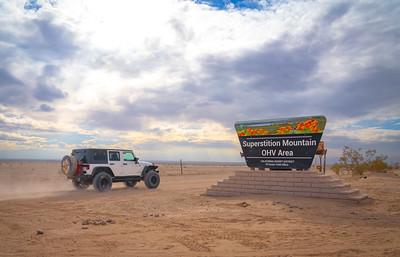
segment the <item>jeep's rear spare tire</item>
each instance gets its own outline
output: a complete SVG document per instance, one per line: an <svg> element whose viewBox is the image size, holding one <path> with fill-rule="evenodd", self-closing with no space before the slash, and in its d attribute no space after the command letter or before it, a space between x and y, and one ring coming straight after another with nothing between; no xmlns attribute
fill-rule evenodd
<svg viewBox="0 0 400 257"><path fill-rule="evenodd" d="M73 156L69 156L67 155L63 157L61 163L61 172L69 178L73 178L76 172L77 166L77 161Z"/></svg>
<svg viewBox="0 0 400 257"><path fill-rule="evenodd" d="M93 179L93 185L96 190L100 192L105 192L111 190L112 186L112 177L106 172L103 171L96 174Z"/></svg>
<svg viewBox="0 0 400 257"><path fill-rule="evenodd" d="M144 177L144 181L147 188L152 189L157 188L159 186L160 182L160 177L158 173L153 170L147 172Z"/></svg>

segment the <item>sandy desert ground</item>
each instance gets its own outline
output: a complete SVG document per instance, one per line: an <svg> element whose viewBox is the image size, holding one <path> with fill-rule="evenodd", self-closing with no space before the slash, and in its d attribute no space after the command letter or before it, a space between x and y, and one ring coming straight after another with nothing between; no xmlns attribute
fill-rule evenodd
<svg viewBox="0 0 400 257"><path fill-rule="evenodd" d="M400 256L400 177L393 174L369 174L366 179L344 178L354 186L367 194L373 199L359 203L347 201L288 197L271 195L213 198L202 195L209 186L229 176L236 170L248 168L241 166L184 165L184 175L180 175L178 165L160 165L162 183L157 190L147 190L142 182L134 188L126 188L121 184L114 184L113 191L106 193L96 193L93 189L83 192L74 191L70 182L58 173L58 162L1 161L0 168L0 256L344 256Z"/></svg>

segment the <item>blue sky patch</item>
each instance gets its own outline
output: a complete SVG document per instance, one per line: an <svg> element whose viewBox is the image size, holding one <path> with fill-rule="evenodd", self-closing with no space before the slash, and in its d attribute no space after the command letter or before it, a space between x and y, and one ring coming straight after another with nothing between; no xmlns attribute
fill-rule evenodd
<svg viewBox="0 0 400 257"><path fill-rule="evenodd" d="M27 0L29 1L25 2L24 7L25 10L32 10L36 12L37 11L41 8L42 8L42 5L37 2L37 0Z"/></svg>
<svg viewBox="0 0 400 257"><path fill-rule="evenodd" d="M205 4L218 9L222 10L231 9L229 8L240 9L254 9L259 10L273 5L276 1L272 0L261 1L255 0L195 0L195 3L201 4Z"/></svg>
<svg viewBox="0 0 400 257"><path fill-rule="evenodd" d="M382 129L395 130L400 130L400 119L380 120L368 119L370 120L363 120L358 122L353 125L355 127L360 127L364 128L373 127Z"/></svg>

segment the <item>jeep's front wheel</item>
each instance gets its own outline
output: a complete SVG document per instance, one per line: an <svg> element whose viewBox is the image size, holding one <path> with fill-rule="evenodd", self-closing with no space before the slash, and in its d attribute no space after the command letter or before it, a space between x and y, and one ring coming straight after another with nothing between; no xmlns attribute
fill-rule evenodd
<svg viewBox="0 0 400 257"><path fill-rule="evenodd" d="M153 170L147 172L144 177L144 181L147 188L152 189L157 188L159 186L160 182L160 177L158 173Z"/></svg>
<svg viewBox="0 0 400 257"><path fill-rule="evenodd" d="M112 186L112 178L108 173L104 172L100 172L94 176L93 181L93 185L96 190L100 192L105 192L111 190Z"/></svg>
<svg viewBox="0 0 400 257"><path fill-rule="evenodd" d="M135 181L126 181L125 183L127 187L133 187L138 183Z"/></svg>

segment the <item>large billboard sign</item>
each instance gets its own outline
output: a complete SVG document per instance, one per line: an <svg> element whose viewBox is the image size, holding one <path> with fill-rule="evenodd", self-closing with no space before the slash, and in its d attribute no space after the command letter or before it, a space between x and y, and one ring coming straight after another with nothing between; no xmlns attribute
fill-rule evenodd
<svg viewBox="0 0 400 257"><path fill-rule="evenodd" d="M309 116L303 117L250 121L241 121L235 123L235 127L246 162L249 167L254 168L285 169L308 169L311 165L326 124L326 118L323 116Z"/></svg>

